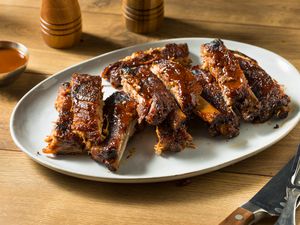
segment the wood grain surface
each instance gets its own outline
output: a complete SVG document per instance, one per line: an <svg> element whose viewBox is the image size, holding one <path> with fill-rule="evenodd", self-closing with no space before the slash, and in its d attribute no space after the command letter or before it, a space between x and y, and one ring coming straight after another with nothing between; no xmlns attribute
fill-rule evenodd
<svg viewBox="0 0 300 225"><path fill-rule="evenodd" d="M238 0L226 1L192 0L188 1L170 0L165 1L165 21L157 32L147 35L134 34L126 30L121 17L121 2L117 0L81 0L83 33L80 43L73 48L66 50L51 49L43 42L40 32L39 21L41 0L0 0L0 39L21 42L29 48L30 54L29 64L26 72L13 84L0 89L0 225L63 224L175 224L190 224L211 225L220 223L234 210L256 193L293 155L299 142L300 124L286 137L276 144L259 154L244 161L212 173L181 181L139 185L108 184L77 179L60 174L38 165L19 150L10 137L9 128L9 121L12 110L20 98L29 90L44 79L65 68L81 61L109 51L136 44L155 40L179 37L216 37L249 43L271 50L283 56L300 69L300 2L296 0L281 1L277 0L258 1L260 0L242 1ZM273 217L257 223L261 225L271 225L276 221ZM300 214L296 217L300 222Z"/></svg>

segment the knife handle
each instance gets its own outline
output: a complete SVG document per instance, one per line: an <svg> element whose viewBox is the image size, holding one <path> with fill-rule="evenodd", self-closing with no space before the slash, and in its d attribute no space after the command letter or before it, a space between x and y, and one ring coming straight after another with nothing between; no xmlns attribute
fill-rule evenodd
<svg viewBox="0 0 300 225"><path fill-rule="evenodd" d="M251 223L254 219L254 215L252 212L240 207L238 208L224 220L218 225L247 225Z"/></svg>

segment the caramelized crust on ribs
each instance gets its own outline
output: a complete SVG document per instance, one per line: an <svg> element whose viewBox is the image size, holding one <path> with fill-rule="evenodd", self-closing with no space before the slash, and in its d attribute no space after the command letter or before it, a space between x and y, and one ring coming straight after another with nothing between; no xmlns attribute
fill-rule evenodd
<svg viewBox="0 0 300 225"><path fill-rule="evenodd" d="M137 110L139 117L139 124L145 119L147 123L153 125L157 125L161 123L176 106L176 103L173 97L169 92L161 81L149 70L148 66L142 66L128 70L122 77L122 82L123 90L133 99L137 102Z"/></svg>
<svg viewBox="0 0 300 225"><path fill-rule="evenodd" d="M162 81L150 71L149 65L145 65L135 68L131 68L122 78L122 82L123 90L137 102L137 110L139 117L139 122L145 119L147 123L158 126L156 129L158 138L158 142L155 148L157 154L167 151L178 151L182 150L187 146L191 146L192 138L188 133L185 125L184 125L186 118L185 114L179 109L173 96L167 89Z"/></svg>
<svg viewBox="0 0 300 225"><path fill-rule="evenodd" d="M50 136L46 137L45 141L48 143L47 147L43 149L43 152L47 154L63 155L64 154L75 154L82 153L83 151L82 141L80 137L74 133L72 131L71 127L73 119L72 105L71 92L71 86L69 82L65 82L60 86L55 104L55 107L59 114L58 120L56 122L55 127Z"/></svg>
<svg viewBox="0 0 300 225"><path fill-rule="evenodd" d="M216 135L221 134L227 137L230 137L237 134L233 132L233 127L226 122L228 122L225 115L224 115L208 102L201 97L202 88L201 83L197 81L196 77L192 73L192 72L180 64L178 63L166 60L161 60L154 63L151 67L152 72L156 74L160 78L164 84L173 95L177 101L180 107L185 113L189 115L193 112L197 115L203 120L209 124L209 131L212 136Z"/></svg>
<svg viewBox="0 0 300 225"><path fill-rule="evenodd" d="M157 143L154 147L156 154L160 155L161 154L168 151L173 152L177 152L181 151L187 147L194 147L193 140L192 136L187 132L186 126L182 123L179 127L174 126L174 121L178 121L178 117L183 119L180 121L185 121L185 116L179 108L174 110L170 113L170 114L162 123L157 126L156 127L156 133L158 138L158 142Z"/></svg>
<svg viewBox="0 0 300 225"><path fill-rule="evenodd" d="M186 66L190 66L191 61L189 57L189 52L187 44L168 44L164 47L151 49L144 51L139 51L134 53L130 56L126 57L115 63L111 64L105 68L102 74L102 77L109 81L115 88L120 88L121 86L122 75L127 72L127 70L131 68L136 67L143 65L149 65L156 61L156 60L165 59L176 61Z"/></svg>
<svg viewBox="0 0 300 225"><path fill-rule="evenodd" d="M274 116L276 118L282 119L287 117L289 110L288 106L290 99L284 92L283 88L278 84L276 80L266 73L266 71L261 68L257 62L257 61L237 51L233 51L234 56L236 57L242 70L243 70L246 77L249 85L252 90L261 103L261 108L257 117L256 116L254 122L264 122Z"/></svg>
<svg viewBox="0 0 300 225"><path fill-rule="evenodd" d="M102 134L103 114L102 110L103 110L102 90L101 77L97 76L92 76L84 74L73 74L71 80L71 95L73 103L73 117L72 130L82 139L86 149L90 151L93 146L99 146L102 139Z"/></svg>
<svg viewBox="0 0 300 225"><path fill-rule="evenodd" d="M199 65L192 67L192 72L196 78L203 88L201 95L203 98L209 102L220 111L223 115L223 119L222 124L219 130L222 135L229 138L236 137L239 133L239 119L232 109L232 108L227 106L224 100L221 89L213 76L207 71L202 70Z"/></svg>
<svg viewBox="0 0 300 225"><path fill-rule="evenodd" d="M194 147L191 136L188 132L185 124L187 117L194 113L209 125L209 133L213 136L220 134L229 138L239 135L239 118L236 113L246 121L263 122L273 117L284 118L288 115L290 98L284 93L283 88L262 69L255 60L239 52L228 50L222 41L218 39L201 46L201 52L203 60L202 69L199 65L192 68L187 44L167 44L165 47L136 52L106 67L101 76L106 79L116 88L123 88L123 91L116 92L103 102L101 77L82 74L72 74L71 83L67 82L61 86L55 103L55 107L59 114L54 130L45 140L49 144L42 151L48 154L74 154L86 152L90 153L93 159L104 164L112 171L117 170L129 138L134 134L137 123L141 124L143 120L152 125L156 126L158 141L154 148L157 154L161 154L167 151L176 152L180 151L187 147Z"/></svg>
<svg viewBox="0 0 300 225"><path fill-rule="evenodd" d="M220 39L217 39L207 44L201 45L201 52L203 59L203 69L210 71L217 81L222 91L224 99L227 105L231 107L236 107L238 111L242 116L244 120L249 121L253 121L258 112L259 108L259 103L257 99L248 85L247 81L238 61L234 56L233 53L228 50Z"/></svg>
<svg viewBox="0 0 300 225"><path fill-rule="evenodd" d="M104 127L108 127L106 131L104 128L103 132L106 136L106 137L101 145L96 147L92 148L91 155L93 159L100 162L105 164L111 171L115 171L118 169L120 161L124 152L126 148L127 143L129 139L133 134L135 130L135 126L137 122L136 103L130 99L128 95L123 92L116 92L106 99L103 111L106 119L105 122Z"/></svg>
<svg viewBox="0 0 300 225"><path fill-rule="evenodd" d="M178 63L172 61L166 60L159 60L161 61L154 62L151 67L151 71L159 78L171 93L172 93L183 112L187 114L191 114L198 103L202 89L201 85L197 81L193 75L190 70Z"/></svg>
<svg viewBox="0 0 300 225"><path fill-rule="evenodd" d="M189 52L187 44L167 44L165 47L161 48L150 49L145 51L139 51L117 62L112 64L105 68L102 74L102 77L109 81L115 88L121 88L123 85L123 90L138 103L137 110L140 123L144 118L150 125L159 125L169 116L172 110L176 111L168 123L171 127L170 131L170 135L172 135L180 129L187 133L185 125L186 115L180 110L179 110L175 100L159 79L149 71L149 68L153 62L163 59L166 59L178 62L189 68L191 61L189 57ZM165 151L175 149L167 142L161 149L161 151ZM159 144L161 139L158 134ZM181 144L180 146L185 146L185 144ZM183 140L188 139L183 137ZM181 150L184 147L180 147Z"/></svg>
<svg viewBox="0 0 300 225"><path fill-rule="evenodd" d="M189 57L189 51L188 46L186 43L182 44L178 44L172 43L171 44L167 44L165 47L161 48L161 57L162 59L171 60L179 63L187 67L189 67L190 66L192 61Z"/></svg>

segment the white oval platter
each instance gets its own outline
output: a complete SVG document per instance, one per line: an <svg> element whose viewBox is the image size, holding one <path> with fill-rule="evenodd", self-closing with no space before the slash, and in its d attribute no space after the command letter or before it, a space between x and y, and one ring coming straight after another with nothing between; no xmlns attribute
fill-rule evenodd
<svg viewBox="0 0 300 225"><path fill-rule="evenodd" d="M199 52L200 45L213 40L209 38L181 38L164 40L134 46L110 52L91 59L70 67L52 76L38 84L32 89L18 102L11 116L10 127L12 137L19 148L37 162L53 170L69 175L85 179L107 182L130 183L137 183L156 182L180 179L202 174L216 170L242 160L255 154L270 146L284 137L296 126L300 118L300 101L299 92L300 76L296 68L282 57L270 51L251 45L233 41L224 40L225 45L231 49L240 51L257 60L266 71L280 83L284 85L286 93L292 98L291 111L287 119L279 121L269 121L263 124L242 124L239 137L229 140L221 138L212 138L207 135L207 129L202 125L195 125L190 129L197 149L187 149L179 153L173 154L167 157L155 156L153 148L156 140L154 131L149 128L135 135L130 141L121 163L121 167L117 173L110 172L103 166L91 160L89 156L67 156L52 158L42 154L41 150L45 145L44 139L50 132L57 117L57 113L54 108L54 103L59 85L63 82L69 80L72 73L77 72L99 75L105 66L130 54L135 51L162 46L168 43L188 43L193 64L200 63ZM104 94L105 98L115 91L108 83L104 81ZM276 124L280 125L278 129L273 129Z"/></svg>

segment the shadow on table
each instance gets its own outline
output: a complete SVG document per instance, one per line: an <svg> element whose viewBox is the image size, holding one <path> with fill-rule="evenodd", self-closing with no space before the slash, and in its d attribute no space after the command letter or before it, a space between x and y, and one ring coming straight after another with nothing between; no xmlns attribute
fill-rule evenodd
<svg viewBox="0 0 300 225"><path fill-rule="evenodd" d="M128 31L124 28L123 35L130 39L137 41L140 43L147 41L149 41L149 38L160 39L176 38L185 37L218 37L227 39L231 39L243 41L247 41L252 38L245 32L241 29L247 29L241 26L238 32L233 32L232 29L226 29L226 23L224 27L219 24L215 27L213 22L208 23L204 21L203 22L195 21L191 20L185 21L178 19L167 17L164 20L164 21L159 30L153 33L143 35L132 33ZM63 49L58 51L70 52L71 53L89 56L95 56L111 51L128 46L122 42L123 44L117 41L110 37L104 37L95 35L95 34L83 32L80 43L73 47L69 49ZM133 44L131 40L128 42Z"/></svg>
<svg viewBox="0 0 300 225"><path fill-rule="evenodd" d="M148 205L161 203L162 204L175 203L188 201L192 202L195 201L199 202L204 201L209 201L208 196L210 196L210 201L214 199L217 203L219 198L236 194L236 191L242 192L243 188L249 188L252 184L248 182L244 185L237 184L235 181L224 190L226 182L229 182L231 175L226 175L221 172L208 174L188 179L160 183L138 184L119 184L107 183L85 180L61 174L48 169L36 163L33 163L38 171L47 179L52 183L58 186L63 190L72 192L77 195L84 196L95 201L102 201L117 202L121 204L132 204L141 203ZM225 176L229 179L224 180L223 176ZM236 185L238 189L231 188ZM237 207L242 203L236 203ZM223 182L223 185L217 186ZM253 187L257 184L253 183Z"/></svg>
<svg viewBox="0 0 300 225"><path fill-rule="evenodd" d="M2 96L8 99L14 100L18 100L36 85L48 77L47 75L40 74L33 71L29 71L31 72L25 72L18 78L13 82L7 85L0 87L0 91L1 95Z"/></svg>
<svg viewBox="0 0 300 225"><path fill-rule="evenodd" d="M178 19L166 17L162 25L159 30L146 36L157 38L165 39L170 38L193 37L215 37L228 39L241 40L246 40L252 38L240 29L239 32L233 32L231 28L231 30L220 27L220 25L216 26L212 22L208 23L204 21L192 21L194 20L185 21Z"/></svg>
<svg viewBox="0 0 300 225"><path fill-rule="evenodd" d="M83 32L79 43L73 47L69 49L64 49L60 50L60 51L83 55L91 56L95 56L111 51L121 48L126 47L116 42L110 41L110 37L106 38L97 36L94 34Z"/></svg>

